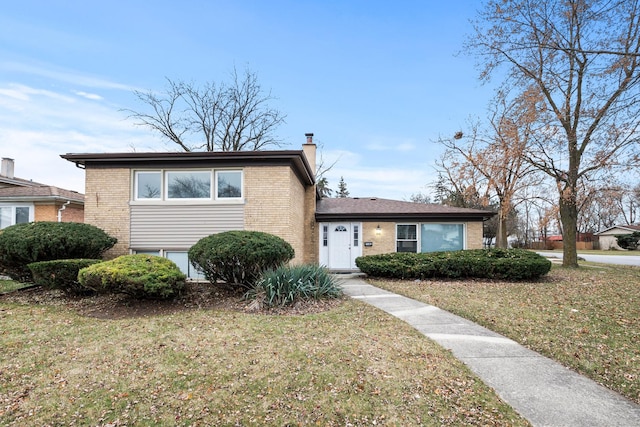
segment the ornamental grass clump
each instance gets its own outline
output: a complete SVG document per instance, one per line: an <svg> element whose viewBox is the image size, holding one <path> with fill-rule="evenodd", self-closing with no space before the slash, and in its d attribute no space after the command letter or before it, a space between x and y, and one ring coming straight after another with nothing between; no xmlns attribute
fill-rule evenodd
<svg viewBox="0 0 640 427"><path fill-rule="evenodd" d="M78 275L78 279L81 285L100 294L111 294L122 293L135 298L166 299L176 296L184 288L186 277L174 262L166 258L150 255L137 254L121 256L112 260L93 265L81 270Z"/></svg>
<svg viewBox="0 0 640 427"><path fill-rule="evenodd" d="M342 291L337 280L324 267L309 264L307 265L282 266L274 270L267 271L255 285L246 295L247 299L252 299L260 305L264 305L270 307L291 305L298 300L329 298L337 298L342 295Z"/></svg>

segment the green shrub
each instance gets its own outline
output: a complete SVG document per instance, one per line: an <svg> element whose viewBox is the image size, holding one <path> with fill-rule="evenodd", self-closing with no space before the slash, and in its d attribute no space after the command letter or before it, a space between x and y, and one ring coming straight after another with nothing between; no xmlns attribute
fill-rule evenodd
<svg viewBox="0 0 640 427"><path fill-rule="evenodd" d="M530 251L519 249L479 249L461 251L421 253L392 253L360 257L356 259L356 264L361 271L371 276L403 279L446 278L464 278L468 277L513 280L528 280L538 278L548 273L551 267L551 262L543 256Z"/></svg>
<svg viewBox="0 0 640 427"><path fill-rule="evenodd" d="M32 281L31 272L27 265L34 262L62 259L96 259L101 258L103 252L112 247L118 241L98 228L88 224L64 222L34 222L11 226L4 229L0 232L0 266L12 279L25 282Z"/></svg>
<svg viewBox="0 0 640 427"><path fill-rule="evenodd" d="M640 243L640 232L636 231L630 234L620 235L616 235L617 244L624 249L633 250L637 250Z"/></svg>
<svg viewBox="0 0 640 427"><path fill-rule="evenodd" d="M336 298L342 295L342 291L334 277L330 275L326 268L316 265L298 265L294 266L282 266L274 270L266 271L262 277L246 295L246 297L256 300L269 307L290 305L299 299L309 299Z"/></svg>
<svg viewBox="0 0 640 427"><path fill-rule="evenodd" d="M219 279L232 286L237 286L249 289L258 281L264 271L275 269L289 261L294 257L294 251L290 244L279 237L267 233L254 231L229 231L204 237L191 247L188 254L192 264L198 269L203 272L207 280L215 284Z"/></svg>
<svg viewBox="0 0 640 427"><path fill-rule="evenodd" d="M78 279L81 285L101 294L122 293L137 298L168 299L178 294L184 288L186 276L180 270L175 263L168 259L151 255L138 254L121 256L112 260L89 266L79 271Z"/></svg>
<svg viewBox="0 0 640 427"><path fill-rule="evenodd" d="M31 272L34 283L48 289L59 289L68 294L75 295L83 295L92 292L80 284L78 280L78 272L83 268L102 262L102 260L92 259L69 259L67 260L54 260L31 263L27 265Z"/></svg>

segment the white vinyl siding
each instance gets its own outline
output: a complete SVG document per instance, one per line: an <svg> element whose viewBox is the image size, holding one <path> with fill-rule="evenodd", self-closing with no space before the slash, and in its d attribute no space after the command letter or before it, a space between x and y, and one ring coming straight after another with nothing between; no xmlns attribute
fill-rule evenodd
<svg viewBox="0 0 640 427"><path fill-rule="evenodd" d="M163 248L188 249L201 238L216 233L232 230L242 230L244 226L244 204L224 204L172 205L166 204L156 205L135 204L131 206L130 245L131 249L142 248Z"/></svg>

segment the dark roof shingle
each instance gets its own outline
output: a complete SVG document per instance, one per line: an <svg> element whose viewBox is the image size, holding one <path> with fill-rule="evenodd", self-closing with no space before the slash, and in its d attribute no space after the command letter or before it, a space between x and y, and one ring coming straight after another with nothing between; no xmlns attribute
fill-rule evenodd
<svg viewBox="0 0 640 427"><path fill-rule="evenodd" d="M452 207L438 204L427 204L370 197L371 198L325 198L318 201L316 207L316 216L317 220L364 219L385 219L389 220L400 219L436 219L440 220L447 219L455 220L466 219L472 219L479 220L491 217L495 214L489 211L474 209Z"/></svg>
<svg viewBox="0 0 640 427"><path fill-rule="evenodd" d="M39 185L41 186L15 187L0 188L0 202L4 199L9 199L14 200L18 199L37 200L39 199L44 200L54 199L65 200L69 200L84 203L84 195L74 191L68 190L53 186Z"/></svg>

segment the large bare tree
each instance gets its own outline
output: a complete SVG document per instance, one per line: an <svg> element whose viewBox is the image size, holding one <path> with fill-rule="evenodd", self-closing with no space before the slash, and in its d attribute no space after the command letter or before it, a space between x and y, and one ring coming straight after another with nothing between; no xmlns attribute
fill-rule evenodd
<svg viewBox="0 0 640 427"><path fill-rule="evenodd" d="M439 139L439 143L447 148L448 155L442 158L442 166L454 171L456 176L453 181L466 182L468 178L478 174L482 177L487 196L497 199L498 208L497 223L496 247L506 248L508 232L507 222L511 219L513 210L517 204L516 195L531 182L526 180L534 170L531 165L524 160L524 155L528 148L536 117L536 94L526 91L520 96L510 101L504 92L498 93L490 110L489 130L477 122L472 122L468 133L459 132L452 138Z"/></svg>
<svg viewBox="0 0 640 427"><path fill-rule="evenodd" d="M159 94L152 92L134 92L138 99L150 109L146 112L131 110L126 110L138 125L145 126L156 132L185 151L250 151L259 150L269 146L279 146L280 142L274 134L277 127L284 122L285 116L278 110L267 105L273 98L270 93L265 93L262 89L256 74L247 69L242 76L234 69L229 83L220 83L208 82L201 86L190 83L168 79L168 86L165 93Z"/></svg>
<svg viewBox="0 0 640 427"><path fill-rule="evenodd" d="M485 78L505 76L506 83L512 87L535 88L544 101L544 107L539 112L540 121L546 127L536 135L536 140L527 158L532 164L555 180L559 194L559 208L564 236L563 266L577 267L576 239L578 212L577 193L580 180L600 169L628 163L624 156L637 147L640 118L640 21L639 0L488 0L475 23L475 29L466 46L477 54L484 66L481 76Z"/></svg>

